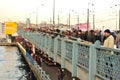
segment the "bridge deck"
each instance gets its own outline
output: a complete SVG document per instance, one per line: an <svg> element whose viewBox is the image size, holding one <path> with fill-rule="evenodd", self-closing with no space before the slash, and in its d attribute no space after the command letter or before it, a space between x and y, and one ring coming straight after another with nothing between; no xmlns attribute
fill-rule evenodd
<svg viewBox="0 0 120 80"><path fill-rule="evenodd" d="M57 73L58 67L56 66L50 66L46 65L43 61L42 63L42 67L44 71L48 74L49 74L49 75L51 79L52 80L57 80ZM72 80L71 73L67 70L65 68L65 75L63 80ZM77 78L76 78L75 80L81 80Z"/></svg>

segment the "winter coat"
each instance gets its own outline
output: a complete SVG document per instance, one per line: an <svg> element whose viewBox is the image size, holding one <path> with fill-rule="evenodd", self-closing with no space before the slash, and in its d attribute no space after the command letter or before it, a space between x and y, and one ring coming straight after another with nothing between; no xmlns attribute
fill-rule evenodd
<svg viewBox="0 0 120 80"><path fill-rule="evenodd" d="M110 48L114 48L114 37L111 35L105 39L104 42L103 46L106 47Z"/></svg>

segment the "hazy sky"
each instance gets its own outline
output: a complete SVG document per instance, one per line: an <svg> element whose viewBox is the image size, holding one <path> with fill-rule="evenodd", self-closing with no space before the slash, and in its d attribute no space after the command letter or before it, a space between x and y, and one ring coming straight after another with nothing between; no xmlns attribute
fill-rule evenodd
<svg viewBox="0 0 120 80"><path fill-rule="evenodd" d="M71 23L73 24L77 23L77 14L79 14L81 23L82 22L86 22L86 15L87 11L88 3L94 3L96 18L96 26L107 26L115 26L116 17L115 15L117 11L118 13L118 7L113 7L116 9L110 9L110 7L115 5L116 4L120 4L120 0L55 0L56 4L56 13L55 11L56 16L55 18L57 24L57 18L58 12L60 15L60 19L61 23L67 23L68 13L71 13ZM0 0L0 21L25 21L28 17L30 18L32 23L35 23L36 21L36 12L38 8L38 22L40 23L42 21L50 21L50 18L52 18L53 2L53 0ZM89 7L91 11L90 14L90 21L92 24L92 12L93 8L90 4ZM73 10L75 11L72 11Z"/></svg>

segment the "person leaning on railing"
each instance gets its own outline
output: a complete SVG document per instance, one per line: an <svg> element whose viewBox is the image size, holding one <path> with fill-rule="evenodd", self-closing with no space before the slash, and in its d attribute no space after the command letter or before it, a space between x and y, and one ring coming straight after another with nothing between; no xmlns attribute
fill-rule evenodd
<svg viewBox="0 0 120 80"><path fill-rule="evenodd" d="M104 32L105 39L103 45L104 47L113 48L114 48L114 38L111 34L111 31L108 29L107 28Z"/></svg>

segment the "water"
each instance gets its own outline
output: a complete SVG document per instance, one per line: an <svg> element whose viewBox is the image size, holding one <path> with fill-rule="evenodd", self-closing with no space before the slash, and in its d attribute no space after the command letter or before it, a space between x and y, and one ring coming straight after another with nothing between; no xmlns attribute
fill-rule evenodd
<svg viewBox="0 0 120 80"><path fill-rule="evenodd" d="M0 80L30 80L30 69L28 65L25 61L21 55L21 54L17 48L17 47L4 46L0 46ZM31 80L36 80L34 76L31 76L34 78Z"/></svg>

